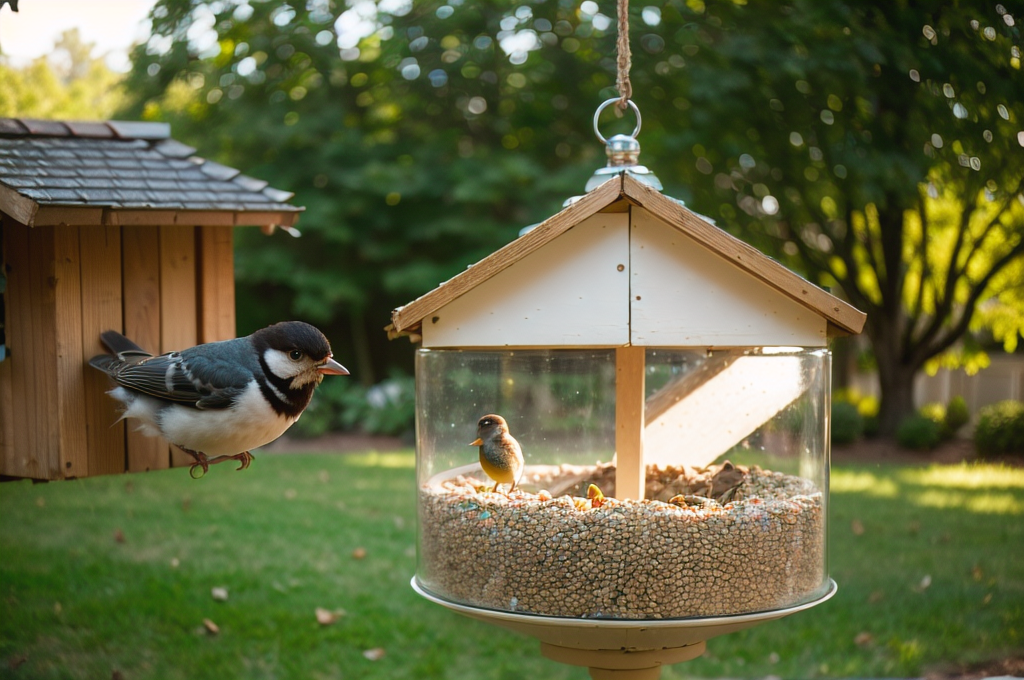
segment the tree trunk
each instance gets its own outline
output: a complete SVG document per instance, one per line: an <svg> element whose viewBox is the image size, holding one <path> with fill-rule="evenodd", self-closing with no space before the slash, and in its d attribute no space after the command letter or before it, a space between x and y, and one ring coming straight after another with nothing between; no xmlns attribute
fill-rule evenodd
<svg viewBox="0 0 1024 680"><path fill-rule="evenodd" d="M901 422L916 411L913 396L913 384L916 371L904 365L898 364L891 366L886 366L879 360L878 365L878 372L881 390L881 395L879 415L879 433L884 436L894 436Z"/></svg>
<svg viewBox="0 0 1024 680"><path fill-rule="evenodd" d="M894 436L901 421L915 412L913 397L913 385L916 374L921 367L910 363L909 357L902 351L902 334L900 330L905 321L902 309L898 309L887 319L879 318L885 315L880 311L873 316L869 314L866 332L870 338L876 361L881 393L879 416L879 434L889 437Z"/></svg>

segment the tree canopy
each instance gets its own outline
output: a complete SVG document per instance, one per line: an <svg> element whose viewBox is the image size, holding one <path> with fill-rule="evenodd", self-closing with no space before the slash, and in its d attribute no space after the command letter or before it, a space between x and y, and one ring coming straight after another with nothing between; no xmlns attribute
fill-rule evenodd
<svg viewBox="0 0 1024 680"><path fill-rule="evenodd" d="M341 7L326 0L290 3L161 0L154 10L153 38L134 52L129 115L172 120L176 133L212 156L296 191L307 210L300 241L267 241L257 234L243 233L237 253L241 323L248 328L289 312L326 325L347 342L365 379L409 355L405 346L378 342L390 308L409 301L515 237L519 228L553 214L603 160L589 121L598 102L615 95L614 5L587 0L413 2L360 0ZM737 3L696 0L654 0L631 8L634 98L644 113L642 161L657 172L671 194L823 285L832 286L869 314L868 330L883 380L883 425L890 428L911 407L909 385L915 371L954 346L968 328L987 324L1011 349L1022 327L1021 282L1024 97L1018 20L1003 6L984 3L904 2L867 5L839 0ZM608 116L606 134L633 126Z"/></svg>
<svg viewBox="0 0 1024 680"><path fill-rule="evenodd" d="M123 103L119 86L122 76L110 70L102 59L92 55L94 45L82 41L77 28L64 32L50 55L36 59L31 64L20 68L9 65L0 53L0 116L14 117L59 118L76 120L109 118Z"/></svg>

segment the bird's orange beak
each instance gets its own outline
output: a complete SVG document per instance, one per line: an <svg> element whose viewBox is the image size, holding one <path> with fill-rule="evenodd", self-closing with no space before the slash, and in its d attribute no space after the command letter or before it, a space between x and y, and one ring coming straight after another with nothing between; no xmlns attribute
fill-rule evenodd
<svg viewBox="0 0 1024 680"><path fill-rule="evenodd" d="M346 368L329 356L325 362L318 367L318 373L325 375L349 375L350 373Z"/></svg>
<svg viewBox="0 0 1024 680"><path fill-rule="evenodd" d="M483 443L482 439L478 438L468 445L470 446L479 446L483 444Z"/></svg>

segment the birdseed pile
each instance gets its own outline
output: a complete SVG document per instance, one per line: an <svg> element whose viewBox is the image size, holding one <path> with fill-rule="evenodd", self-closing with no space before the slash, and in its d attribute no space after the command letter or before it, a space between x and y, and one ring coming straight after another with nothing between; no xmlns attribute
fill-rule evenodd
<svg viewBox="0 0 1024 680"><path fill-rule="evenodd" d="M517 490L509 496L490 492L493 482L460 476L422 486L420 494L421 534L419 580L429 590L448 599L473 606L550 616L649 619L718 616L768 610L794 605L820 594L826 582L824 513L821 490L804 478L726 463L702 469L651 466L647 470L647 500L621 500L583 491L594 481L611 496L613 466L531 466L524 481L539 493Z"/></svg>

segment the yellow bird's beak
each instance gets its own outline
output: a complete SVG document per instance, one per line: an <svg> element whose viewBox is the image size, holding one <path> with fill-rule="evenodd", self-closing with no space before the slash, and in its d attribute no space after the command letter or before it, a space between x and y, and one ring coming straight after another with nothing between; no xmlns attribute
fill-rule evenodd
<svg viewBox="0 0 1024 680"><path fill-rule="evenodd" d="M470 446L479 446L483 444L482 439L478 438L468 445Z"/></svg>

